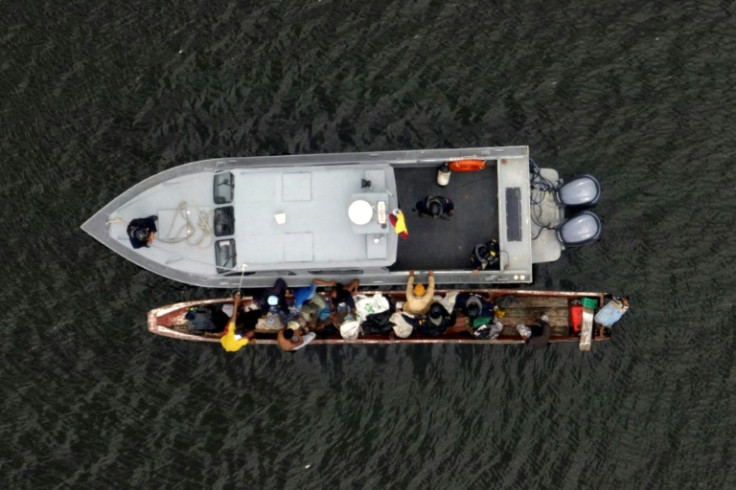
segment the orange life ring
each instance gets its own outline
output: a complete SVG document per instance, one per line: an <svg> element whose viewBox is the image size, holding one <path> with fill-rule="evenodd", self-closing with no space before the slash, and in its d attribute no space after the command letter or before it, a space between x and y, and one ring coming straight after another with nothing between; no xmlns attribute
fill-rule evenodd
<svg viewBox="0 0 736 490"><path fill-rule="evenodd" d="M461 160L455 161L449 163L450 170L458 172L472 172L481 170L485 168L485 161L481 160Z"/></svg>

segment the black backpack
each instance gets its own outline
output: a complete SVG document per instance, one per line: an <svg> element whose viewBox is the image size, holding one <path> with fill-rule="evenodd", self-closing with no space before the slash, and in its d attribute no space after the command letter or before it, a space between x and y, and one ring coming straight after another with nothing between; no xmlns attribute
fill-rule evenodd
<svg viewBox="0 0 736 490"><path fill-rule="evenodd" d="M391 308L383 312L370 314L366 318L361 325L361 328L364 334L384 334L386 335L390 333L392 329L392 324L388 321L393 312Z"/></svg>

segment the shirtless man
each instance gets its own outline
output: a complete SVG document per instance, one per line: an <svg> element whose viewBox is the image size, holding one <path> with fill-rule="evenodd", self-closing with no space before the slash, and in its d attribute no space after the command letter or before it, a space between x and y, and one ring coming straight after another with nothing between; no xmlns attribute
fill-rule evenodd
<svg viewBox="0 0 736 490"><path fill-rule="evenodd" d="M280 348L287 352L292 352L302 348L313 340L317 335L313 332L303 334L303 331L297 322L291 321L287 324L287 328L279 330L277 336L277 341Z"/></svg>

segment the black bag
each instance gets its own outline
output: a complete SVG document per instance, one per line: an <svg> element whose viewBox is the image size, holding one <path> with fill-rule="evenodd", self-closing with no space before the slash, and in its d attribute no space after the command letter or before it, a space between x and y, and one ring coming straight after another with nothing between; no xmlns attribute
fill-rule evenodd
<svg viewBox="0 0 736 490"><path fill-rule="evenodd" d="M364 334L382 334L386 335L390 333L392 329L392 324L388 321L393 312L391 308L390 309L380 313L374 313L367 316L365 321L361 324L361 328Z"/></svg>

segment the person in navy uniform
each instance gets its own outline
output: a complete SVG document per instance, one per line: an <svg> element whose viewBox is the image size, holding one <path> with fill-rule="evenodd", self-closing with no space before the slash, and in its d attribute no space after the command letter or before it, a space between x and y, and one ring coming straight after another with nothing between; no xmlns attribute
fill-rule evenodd
<svg viewBox="0 0 736 490"><path fill-rule="evenodd" d="M416 203L415 207L420 217L427 215L433 218L437 218L441 217L444 218L452 216L454 214L455 208L453 201L448 198L440 196L430 196Z"/></svg>
<svg viewBox="0 0 736 490"><path fill-rule="evenodd" d="M127 233L130 239L131 244L135 250L144 247L149 247L154 240L157 229L156 225L157 219L155 215L144 218L133 219L129 224L127 228Z"/></svg>

